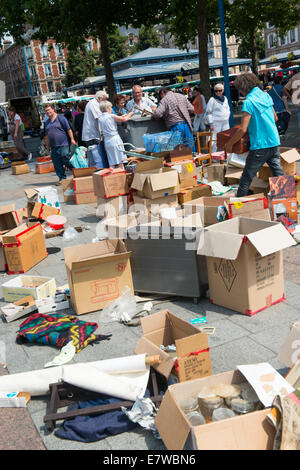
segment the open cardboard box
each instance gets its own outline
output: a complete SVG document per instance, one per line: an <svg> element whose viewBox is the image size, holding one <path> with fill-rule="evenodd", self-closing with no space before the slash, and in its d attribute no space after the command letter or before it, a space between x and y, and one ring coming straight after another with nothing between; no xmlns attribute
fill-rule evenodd
<svg viewBox="0 0 300 470"><path fill-rule="evenodd" d="M153 215L159 214L161 208L172 207L178 207L178 195L176 194L154 199L155 200L141 197L136 194L133 194L133 203L130 207L130 211L145 213L150 213Z"/></svg>
<svg viewBox="0 0 300 470"><path fill-rule="evenodd" d="M150 161L138 162L135 171L134 177L130 188L137 190L139 196L154 199L179 193L180 188L179 185L178 171L174 169L163 166L163 159L155 159Z"/></svg>
<svg viewBox="0 0 300 470"><path fill-rule="evenodd" d="M225 307L251 316L268 307L278 302L285 300L282 253L283 249L297 244L281 223L242 217L237 217L203 229L199 241L197 253L207 256L207 268L211 303Z"/></svg>
<svg viewBox="0 0 300 470"><path fill-rule="evenodd" d="M196 166L193 160L185 160L187 161L168 162L170 163L165 162L164 166L171 168L175 170L177 170L179 179L180 187L180 189L183 189L187 187L197 186L197 177Z"/></svg>
<svg viewBox="0 0 300 470"><path fill-rule="evenodd" d="M229 196L222 196L220 197L201 197L187 202L183 204L183 208L187 215L196 213L200 212L202 220L204 221L204 226L207 226L215 224L219 222L217 218L218 206L224 206L225 202L229 200Z"/></svg>
<svg viewBox="0 0 300 470"><path fill-rule="evenodd" d="M18 226L20 222L19 213L15 209L15 204L8 204L10 205L0 206L0 234L2 234Z"/></svg>
<svg viewBox="0 0 300 470"><path fill-rule="evenodd" d="M23 298L30 295L35 299L42 299L51 296L55 295L56 289L56 283L54 278L38 276L22 275L17 277L9 280L2 285L2 293L5 301L9 302L13 302L18 301Z"/></svg>
<svg viewBox="0 0 300 470"><path fill-rule="evenodd" d="M38 202L28 201L27 204L25 212L25 216L30 219L31 218L39 219L40 220L46 220L48 216L53 215L59 215L60 213L60 208L53 207L45 204L42 204Z"/></svg>
<svg viewBox="0 0 300 470"><path fill-rule="evenodd" d="M280 147L280 161L285 175L296 175L296 162L300 160L300 156L296 148ZM261 168L258 173L260 179L267 181L272 175L271 170L266 162Z"/></svg>
<svg viewBox="0 0 300 470"><path fill-rule="evenodd" d="M127 285L133 292L133 287L130 260L130 252L127 251L123 241L118 239L112 239L98 242L65 248L64 253L72 306L78 315L95 311L102 309L108 304L120 296Z"/></svg>
<svg viewBox="0 0 300 470"><path fill-rule="evenodd" d="M228 213L228 218L231 219L237 217L245 217L250 218L261 219L270 221L271 219L270 213L268 205L268 200L263 194L259 196L249 196L242 198L229 198L229 200L226 200L224 204L227 209Z"/></svg>
<svg viewBox="0 0 300 470"><path fill-rule="evenodd" d="M129 189L126 172L125 170L120 169L102 169L94 172L93 177L94 191L96 196L106 199L114 197L122 196L128 194Z"/></svg>
<svg viewBox="0 0 300 470"><path fill-rule="evenodd" d="M191 426L179 404L182 399L192 396L196 396L205 385L209 387L218 384L239 384L246 381L245 377L237 370L201 378L187 382L179 383L169 386L161 404L155 420L155 425L167 449L172 450L192 449L199 450L272 450L275 434L275 429L267 419L267 415L271 412L269 408L241 415L228 419L209 423L198 426Z"/></svg>
<svg viewBox="0 0 300 470"><path fill-rule="evenodd" d="M172 314L169 311L165 310L141 319L141 323L143 335L136 345L134 352L136 354L141 354L146 353L150 355L160 355L161 360L160 364L152 366L162 375L167 378L172 374L178 377L179 381L189 381L195 378L211 375L211 364L207 336L205 333L201 333L196 327ZM176 359L160 348L161 345L166 346L175 343L176 347L177 362L175 368L175 363ZM199 354L192 354L197 352Z"/></svg>

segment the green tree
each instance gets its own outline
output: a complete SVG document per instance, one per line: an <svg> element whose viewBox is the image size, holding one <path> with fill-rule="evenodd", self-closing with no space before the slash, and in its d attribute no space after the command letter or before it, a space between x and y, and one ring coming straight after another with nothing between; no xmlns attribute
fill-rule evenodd
<svg viewBox="0 0 300 470"><path fill-rule="evenodd" d="M127 56L127 51L125 46L126 36L122 36L120 33L119 28L116 26L112 28L112 32L109 32L107 36L108 40L108 44L109 56L111 62L114 62L123 58ZM101 65L103 62L102 52L100 50L98 60Z"/></svg>
<svg viewBox="0 0 300 470"><path fill-rule="evenodd" d="M96 53L89 50L83 45L76 49L68 51L68 59L66 72L64 82L64 86L68 87L83 81L86 77L91 76L95 76L96 72Z"/></svg>
<svg viewBox="0 0 300 470"><path fill-rule="evenodd" d="M273 1L265 0L234 0L231 5L226 1L226 22L229 34L234 34L237 38L241 40L245 37L249 37L249 49L251 53L252 65L252 69L255 74L258 74L258 52L257 33L265 28L268 21L278 29L279 36L282 36L289 30L295 27L300 21L300 17L299 0L271 0Z"/></svg>
<svg viewBox="0 0 300 470"><path fill-rule="evenodd" d="M251 58L251 51L250 34L248 33L242 38L241 39L238 49L238 57L241 58ZM265 42L263 34L261 32L257 32L256 42L257 46L257 55L259 60L264 59L265 57Z"/></svg>
<svg viewBox="0 0 300 470"><path fill-rule="evenodd" d="M155 48L159 46L160 44L160 38L157 32L153 26L142 26L138 34L138 42L132 49L133 53L134 53L145 50L152 47Z"/></svg>

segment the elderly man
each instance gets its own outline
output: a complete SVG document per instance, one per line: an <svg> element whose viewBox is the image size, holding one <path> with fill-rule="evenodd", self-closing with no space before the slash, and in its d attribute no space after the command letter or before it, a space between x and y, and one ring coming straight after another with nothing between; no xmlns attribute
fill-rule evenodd
<svg viewBox="0 0 300 470"><path fill-rule="evenodd" d="M252 180L261 167L266 163L268 164L274 177L283 175L284 174L280 161L280 154L278 146L280 145L280 139L276 124L277 117L273 107L274 103L269 94L261 90L259 81L256 75L252 73L245 73L237 76L234 84L237 89L242 95L246 96L242 110L243 111L241 125L225 146L226 153L231 153L233 145L241 139L248 130L250 138L250 149L242 175L237 193L237 197L248 196Z"/></svg>
<svg viewBox="0 0 300 470"><path fill-rule="evenodd" d="M182 143L186 145L194 150L194 146L193 129L190 114L194 114L194 108L187 98L187 97L179 93L174 93L167 87L162 87L160 90L160 95L161 101L157 109L153 114L154 119L164 118L168 129L172 131L179 131L182 135Z"/></svg>
<svg viewBox="0 0 300 470"><path fill-rule="evenodd" d="M98 122L98 119L101 114L99 106L100 102L108 99L107 93L104 91L99 91L95 94L94 98L89 101L85 108L84 118L83 122L82 133L82 140L87 148L91 145L99 144L101 139L101 129Z"/></svg>
<svg viewBox="0 0 300 470"><path fill-rule="evenodd" d="M285 86L283 90L283 92L287 92L287 96L291 99L293 104L296 105L296 108L298 116L298 126L300 129L300 72L294 75L293 75ZM291 95L291 91L292 89L292 93Z"/></svg>
<svg viewBox="0 0 300 470"><path fill-rule="evenodd" d="M127 103L126 108L128 112L132 111L136 114L141 114L144 110L149 111L155 111L156 107L155 103L148 98L143 96L143 94L142 89L140 85L134 85L132 89L132 92L133 98Z"/></svg>

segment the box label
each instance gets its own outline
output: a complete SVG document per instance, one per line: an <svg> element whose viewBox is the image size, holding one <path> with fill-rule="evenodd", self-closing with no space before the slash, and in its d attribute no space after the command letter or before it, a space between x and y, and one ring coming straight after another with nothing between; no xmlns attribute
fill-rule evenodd
<svg viewBox="0 0 300 470"><path fill-rule="evenodd" d="M178 358L179 372L179 378L180 382L186 381L202 377L207 376L211 374L210 367L210 363L207 359L207 353L202 352L196 355L192 355L188 357L182 358Z"/></svg>
<svg viewBox="0 0 300 470"><path fill-rule="evenodd" d="M274 284L275 280L274 279L275 274L276 258L276 253L274 253L264 257L261 257L258 252L255 261L255 274L257 289L258 291L270 286Z"/></svg>
<svg viewBox="0 0 300 470"><path fill-rule="evenodd" d="M92 304L99 303L105 301L113 300L119 296L119 288L118 283L116 279L110 279L106 280L93 281L90 285L90 300Z"/></svg>
<svg viewBox="0 0 300 470"><path fill-rule="evenodd" d="M228 292L232 291L231 290L237 275L237 272L233 264L230 260L222 259L220 262L219 266L217 271L218 271L221 277Z"/></svg>

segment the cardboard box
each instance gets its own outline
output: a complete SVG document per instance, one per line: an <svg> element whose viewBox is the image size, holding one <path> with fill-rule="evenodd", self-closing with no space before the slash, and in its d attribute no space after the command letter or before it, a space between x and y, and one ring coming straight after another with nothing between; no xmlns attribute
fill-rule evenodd
<svg viewBox="0 0 300 470"><path fill-rule="evenodd" d="M209 226L219 222L217 218L218 208L220 206L224 206L225 201L229 201L229 197L225 196L220 197L203 197L187 202L183 204L183 208L185 211L186 215L192 214L200 212L203 222L204 226Z"/></svg>
<svg viewBox="0 0 300 470"><path fill-rule="evenodd" d="M37 276L24 275L20 275L2 284L2 293L5 301L9 302L13 302L18 301L23 298L30 295L35 299L41 299L46 298L50 296L54 296L56 291L56 282L54 278Z"/></svg>
<svg viewBox="0 0 300 470"><path fill-rule="evenodd" d="M270 213L268 205L268 199L265 197L258 198L256 197L247 197L245 198L231 198L225 202L225 206L228 212L228 218L231 219L237 217L245 217L250 218L261 219L270 221L271 219Z"/></svg>
<svg viewBox="0 0 300 470"><path fill-rule="evenodd" d="M296 175L296 162L300 160L300 156L297 150L298 149L285 147L279 147L281 159L280 160L281 164L285 175ZM268 180L272 175L271 170L266 162L259 171L259 177L265 181L269 181Z"/></svg>
<svg viewBox="0 0 300 470"><path fill-rule="evenodd" d="M269 178L270 190L270 196L271 198L275 197L277 198L296 197L296 188L295 179L293 175L287 175L282 176L274 177Z"/></svg>
<svg viewBox="0 0 300 470"><path fill-rule="evenodd" d="M189 160L193 158L192 148L182 144L178 144L174 149L169 151L169 155L165 155L165 160L168 162L175 162L185 160Z"/></svg>
<svg viewBox="0 0 300 470"><path fill-rule="evenodd" d="M55 172L55 170L54 165L52 161L47 161L43 162L39 162L35 163L35 173L38 174L42 174Z"/></svg>
<svg viewBox="0 0 300 470"><path fill-rule="evenodd" d="M106 217L109 218L115 218L121 215L127 214L127 196L118 196L118 197L107 199L97 197L97 203L96 216L102 218Z"/></svg>
<svg viewBox="0 0 300 470"><path fill-rule="evenodd" d="M128 182L127 180L126 171L121 169L105 169L97 171L93 174L94 190L96 195L104 199L121 196L128 194L129 190Z"/></svg>
<svg viewBox="0 0 300 470"><path fill-rule="evenodd" d="M21 212L22 211L16 211L15 208L15 204L8 204L10 205L0 206L0 234L3 234L8 231L18 226L20 222Z"/></svg>
<svg viewBox="0 0 300 470"><path fill-rule="evenodd" d="M28 314L37 310L37 305L36 307L35 300L30 295L23 298L18 301L4 305L1 309L6 322L10 322L20 318Z"/></svg>
<svg viewBox="0 0 300 470"><path fill-rule="evenodd" d="M287 198L274 198L270 199L271 205L272 216L272 220L276 221L282 215L291 219L295 222L297 223L298 222L298 218L297 201L296 197L289 197Z"/></svg>
<svg viewBox="0 0 300 470"><path fill-rule="evenodd" d="M74 189L73 178L67 178L63 180L62 181L62 188L64 200L64 202L68 202L75 203L75 198Z"/></svg>
<svg viewBox="0 0 300 470"><path fill-rule="evenodd" d="M200 332L196 327L172 314L169 311L165 310L140 319L143 333L142 337L138 342L134 351L137 354L160 355L161 363L153 366L162 375L167 378L172 374L178 376L179 382L188 381L197 378L211 375L211 366L207 335ZM176 355L177 359L171 356L160 348L161 345L166 346L172 344L176 344ZM200 352L197 354L193 353Z"/></svg>
<svg viewBox="0 0 300 470"><path fill-rule="evenodd" d="M292 367L297 361L300 357L300 322L292 323L289 334L284 343L279 353L278 358L284 365L288 367Z"/></svg>
<svg viewBox="0 0 300 470"><path fill-rule="evenodd" d="M24 163L21 165L13 165L12 168L12 174L15 175L30 173L30 169L28 165L29 164Z"/></svg>
<svg viewBox="0 0 300 470"><path fill-rule="evenodd" d="M30 218L34 218L42 220L46 220L48 216L53 215L59 215L60 213L60 208L57 208L36 202L30 202L30 200L27 204L26 217Z"/></svg>
<svg viewBox="0 0 300 470"><path fill-rule="evenodd" d="M223 149L225 145L232 137L237 131L240 127L241 126L235 126L235 127L228 129L228 130L217 133L217 147ZM249 136L248 131L241 139L241 140L235 143L232 149L232 152L237 154L241 154L247 152L249 149Z"/></svg>
<svg viewBox="0 0 300 470"><path fill-rule="evenodd" d="M227 185L238 185L242 175L243 171L244 170L239 168L228 166L226 167L225 176L225 181Z"/></svg>
<svg viewBox="0 0 300 470"><path fill-rule="evenodd" d="M73 176L74 174L73 180L74 194L75 204L88 204L97 202L97 198L94 191L94 185L93 174L96 168L92 167L91 168L87 168L73 169Z"/></svg>
<svg viewBox="0 0 300 470"><path fill-rule="evenodd" d="M65 248L64 254L72 305L78 315L95 311L102 309L108 304L119 297L127 285L133 292L133 287L130 260L130 254L121 240L105 240L99 242Z"/></svg>
<svg viewBox="0 0 300 470"><path fill-rule="evenodd" d="M197 179L196 166L193 160L188 160L184 161L179 161L175 162L165 163L165 166L173 169L178 171L179 182L180 184L180 189L183 189L188 187L197 186Z"/></svg>
<svg viewBox="0 0 300 470"><path fill-rule="evenodd" d="M269 191L269 183L259 178L255 177L254 177L250 186L250 190L252 190L254 194L261 193L262 193L266 196L268 195Z"/></svg>
<svg viewBox="0 0 300 470"><path fill-rule="evenodd" d="M198 199L198 198L206 196L210 196L212 195L212 191L210 186L205 184L200 184L200 185L183 190L182 189L178 195L178 201L181 206L185 203L194 199Z"/></svg>
<svg viewBox="0 0 300 470"><path fill-rule="evenodd" d="M155 216L159 213L162 208L172 207L176 208L178 205L178 196L177 194L161 197L163 198L156 198L155 200L141 197L134 193L133 198L133 204L130 206L129 211L137 212L150 213Z"/></svg>
<svg viewBox="0 0 300 470"><path fill-rule="evenodd" d="M7 269L7 263L4 250L2 238L2 235L0 235L0 271L6 271Z"/></svg>
<svg viewBox="0 0 300 470"><path fill-rule="evenodd" d="M252 412L244 415L238 415L229 419L209 423L198 426L192 426L187 419L180 407L180 401L188 397L197 395L205 386L210 387L219 384L239 384L246 381L244 376L237 370L201 378L187 382L179 383L169 386L167 391L159 408L155 421L155 425L167 449L172 450L192 449L195 450L272 450L275 434L275 429L266 417L270 412L270 408Z"/></svg>
<svg viewBox="0 0 300 470"><path fill-rule="evenodd" d="M40 261L48 256L43 233L41 225L38 223L30 227L25 223L3 235L3 244L8 267L8 274L20 273L24 273L40 262Z"/></svg>
<svg viewBox="0 0 300 470"><path fill-rule="evenodd" d="M200 236L197 253L207 256L207 265L210 294L210 302L242 313L251 316L268 307L285 299L284 294L284 287L282 249L295 245L294 239L280 223L241 217L237 217L203 229L203 232Z"/></svg>
<svg viewBox="0 0 300 470"><path fill-rule="evenodd" d="M138 162L135 172L131 188L137 190L139 196L153 199L160 198L164 196L173 195L179 193L179 183L178 172L171 168L163 167L163 159L156 159L150 161Z"/></svg>
<svg viewBox="0 0 300 470"><path fill-rule="evenodd" d="M46 204L53 207L59 208L60 206L58 194L57 189L52 186L43 186L45 187L33 188L25 189L24 191L27 197L28 201L35 202L39 202L43 204Z"/></svg>
<svg viewBox="0 0 300 470"><path fill-rule="evenodd" d="M204 168L204 173L207 173L207 178L208 182L218 181L222 183L224 186L225 182L225 172L226 166L223 164L213 164L210 166L208 166Z"/></svg>

